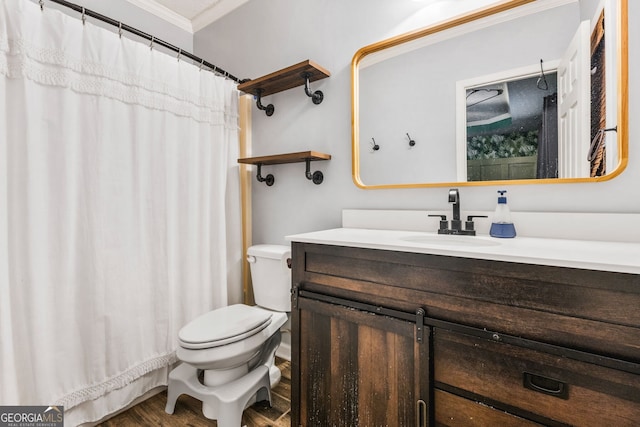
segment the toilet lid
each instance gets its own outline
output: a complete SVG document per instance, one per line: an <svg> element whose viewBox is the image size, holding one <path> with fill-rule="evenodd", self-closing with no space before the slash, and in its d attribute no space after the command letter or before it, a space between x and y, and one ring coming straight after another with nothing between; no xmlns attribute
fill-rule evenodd
<svg viewBox="0 0 640 427"><path fill-rule="evenodd" d="M236 304L211 311L200 316L182 328L179 332L178 336L182 347L193 349L211 348L239 341L259 332L270 324L272 315L269 311L258 308L241 304Z"/></svg>

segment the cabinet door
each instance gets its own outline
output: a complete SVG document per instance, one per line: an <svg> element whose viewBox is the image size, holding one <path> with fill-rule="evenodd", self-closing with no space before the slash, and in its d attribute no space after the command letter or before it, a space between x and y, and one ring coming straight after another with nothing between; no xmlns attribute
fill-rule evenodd
<svg viewBox="0 0 640 427"><path fill-rule="evenodd" d="M430 415L429 374L429 330L422 327L418 329L416 323L343 306L300 297L293 312L292 397L292 426L343 426L347 427L368 426L427 426Z"/></svg>

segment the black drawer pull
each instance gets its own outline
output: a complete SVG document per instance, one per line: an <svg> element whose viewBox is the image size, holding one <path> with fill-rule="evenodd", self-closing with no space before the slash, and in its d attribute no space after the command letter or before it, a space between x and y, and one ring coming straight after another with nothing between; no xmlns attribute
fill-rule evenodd
<svg viewBox="0 0 640 427"><path fill-rule="evenodd" d="M523 374L523 384L525 388L538 392L563 399L568 399L568 385L564 382L538 375L525 372Z"/></svg>

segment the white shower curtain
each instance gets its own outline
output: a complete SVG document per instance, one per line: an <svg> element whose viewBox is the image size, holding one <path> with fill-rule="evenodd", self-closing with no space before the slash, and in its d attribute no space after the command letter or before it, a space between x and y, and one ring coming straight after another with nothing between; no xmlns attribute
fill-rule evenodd
<svg viewBox="0 0 640 427"><path fill-rule="evenodd" d="M228 260L239 260L237 155L238 146L237 109L238 94L235 83L101 28L25 0L0 1L0 405L65 405L66 426L96 420L120 408L153 387L165 384L169 365L175 362L176 339L179 328L200 313L227 304L227 281L239 273L228 270Z"/></svg>

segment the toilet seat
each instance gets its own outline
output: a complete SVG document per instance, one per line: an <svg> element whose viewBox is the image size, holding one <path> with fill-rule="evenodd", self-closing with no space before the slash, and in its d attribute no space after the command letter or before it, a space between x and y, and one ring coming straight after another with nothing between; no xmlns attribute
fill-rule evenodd
<svg viewBox="0 0 640 427"><path fill-rule="evenodd" d="M178 335L180 345L184 348L191 349L199 349L212 348L240 341L259 332L267 327L272 322L272 312L255 307L242 304L236 304L211 311L200 316L182 328Z"/></svg>

